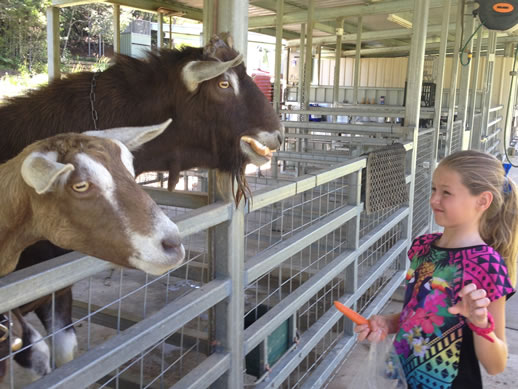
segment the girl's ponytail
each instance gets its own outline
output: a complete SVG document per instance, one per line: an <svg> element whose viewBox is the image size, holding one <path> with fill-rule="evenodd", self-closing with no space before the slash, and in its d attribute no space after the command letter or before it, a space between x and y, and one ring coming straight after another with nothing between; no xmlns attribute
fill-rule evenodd
<svg viewBox="0 0 518 389"><path fill-rule="evenodd" d="M518 241L518 187L511 179L506 177L502 194L502 202L500 207L495 211L494 216L487 212L482 218L480 226L480 231L482 239L489 245L499 252L504 259L509 272L509 276L514 287L516 285L517 275Z"/></svg>

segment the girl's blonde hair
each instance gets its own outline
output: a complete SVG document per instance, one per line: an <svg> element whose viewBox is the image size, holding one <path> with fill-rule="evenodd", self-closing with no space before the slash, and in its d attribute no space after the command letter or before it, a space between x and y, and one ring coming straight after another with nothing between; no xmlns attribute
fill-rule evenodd
<svg viewBox="0 0 518 389"><path fill-rule="evenodd" d="M518 187L510 178L506 177L502 162L488 154L472 150L468 150L455 153L446 157L440 162L439 167L445 167L458 173L461 177L463 185L467 187L472 195L478 195L485 191L492 192L493 200L490 206L482 216L479 228L482 239L489 245L499 252L504 259L509 272L512 285L516 284L517 273L518 243Z"/></svg>

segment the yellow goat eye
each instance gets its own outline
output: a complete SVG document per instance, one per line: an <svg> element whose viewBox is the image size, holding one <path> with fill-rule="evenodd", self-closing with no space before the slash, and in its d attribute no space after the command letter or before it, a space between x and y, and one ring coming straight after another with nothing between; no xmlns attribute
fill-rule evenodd
<svg viewBox="0 0 518 389"><path fill-rule="evenodd" d="M85 192L89 189L90 185L90 183L86 181L81 181L83 182L79 182L72 185L72 189L75 191L80 193Z"/></svg>
<svg viewBox="0 0 518 389"><path fill-rule="evenodd" d="M230 87L230 83L227 81L220 81L219 83L219 87L225 89Z"/></svg>

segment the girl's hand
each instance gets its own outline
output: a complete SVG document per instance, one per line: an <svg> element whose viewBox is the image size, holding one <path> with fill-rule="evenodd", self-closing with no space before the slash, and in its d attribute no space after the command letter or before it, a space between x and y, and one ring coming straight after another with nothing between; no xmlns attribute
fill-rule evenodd
<svg viewBox="0 0 518 389"><path fill-rule="evenodd" d="M384 340L389 332L389 324L386 317L378 315L373 315L369 320L369 324L358 325L354 327L354 332L358 333L358 340L361 341L367 339L372 342L379 342Z"/></svg>
<svg viewBox="0 0 518 389"><path fill-rule="evenodd" d="M481 328L486 328L488 325L488 320L487 316L488 312L487 308L491 302L487 296L486 290L482 289L478 289L474 283L471 283L462 288L459 293L460 301L455 305L447 309L450 314L459 314L465 317L474 325Z"/></svg>

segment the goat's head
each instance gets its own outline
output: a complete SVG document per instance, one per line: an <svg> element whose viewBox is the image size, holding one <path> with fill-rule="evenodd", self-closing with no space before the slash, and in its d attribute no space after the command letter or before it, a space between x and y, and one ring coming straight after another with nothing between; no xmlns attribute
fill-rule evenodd
<svg viewBox="0 0 518 389"><path fill-rule="evenodd" d="M190 120L190 126L199 128L200 134L193 134L192 141L197 142L211 140L207 144L219 157L214 167L231 172L239 184L237 199L246 191L244 169L247 163L252 163L258 166L265 164L271 159L272 152L280 147L283 141L284 131L278 116L262 92L247 73L243 60L243 56L233 49L231 37L225 34L221 37L214 36L198 55L187 61L181 69L181 78L188 95L183 97L182 112L176 112L178 121Z"/></svg>
<svg viewBox="0 0 518 389"><path fill-rule="evenodd" d="M75 250L122 265L137 268L153 274L161 274L180 264L185 254L177 226L169 219L135 181L131 150L159 135L169 125L169 121L156 126L124 128L78 134L62 134L35 143L24 150L21 174L26 184L31 188L29 196L33 215L33 224L40 236L63 248Z"/></svg>

